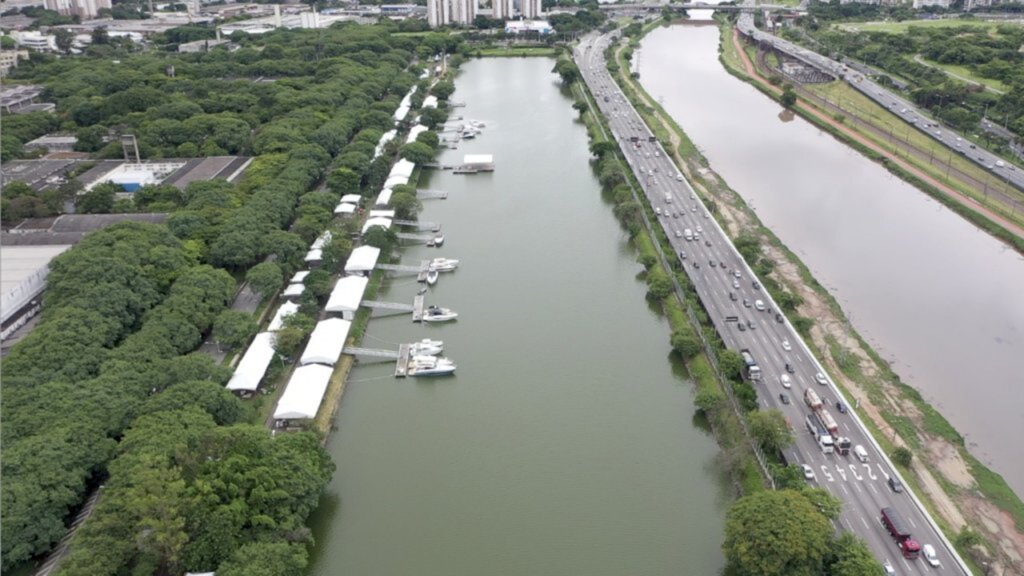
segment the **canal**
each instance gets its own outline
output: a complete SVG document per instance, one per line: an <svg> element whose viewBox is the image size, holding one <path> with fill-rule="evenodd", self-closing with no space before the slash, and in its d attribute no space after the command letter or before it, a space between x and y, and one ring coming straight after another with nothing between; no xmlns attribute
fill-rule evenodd
<svg viewBox="0 0 1024 576"><path fill-rule="evenodd" d="M1018 494L1024 494L1024 464L1016 438L1024 429L1024 403L1016 390L1023 381L1020 360L1024 345L1024 258L887 171L801 119L783 122L779 105L726 72L718 60L719 30L715 27L669 27L656 30L646 37L638 54L640 79L648 93L658 100L708 158L711 166L755 209L761 221L804 261L816 278L836 297L856 328L893 367L903 380L918 389L966 438L973 454L1000 473Z"/></svg>
<svg viewBox="0 0 1024 576"><path fill-rule="evenodd" d="M440 155L443 163L456 164L468 153L495 154L495 173L467 176L435 171L421 187L449 191L448 200L425 200L421 219L443 223L445 248L407 247L401 253L404 264L439 255L461 259L457 272L443 275L427 296L427 303L454 308L460 315L456 324L414 326L406 315L371 320L363 346L392 347L426 337L444 339L446 355L459 365L451 378L394 380L392 364L362 364L353 371L328 448L338 468L312 524L316 543L310 571L313 576L608 575L716 574L721 570L723 523L730 496L719 471L715 440L695 423L692 385L669 360L668 323L645 301L645 286L636 276L642 269L602 194L589 162L586 132L552 70L553 59L479 59L464 64L453 99L467 104L453 113L487 123L482 135ZM411 277L397 277L379 294L379 299L409 303L419 287Z"/></svg>

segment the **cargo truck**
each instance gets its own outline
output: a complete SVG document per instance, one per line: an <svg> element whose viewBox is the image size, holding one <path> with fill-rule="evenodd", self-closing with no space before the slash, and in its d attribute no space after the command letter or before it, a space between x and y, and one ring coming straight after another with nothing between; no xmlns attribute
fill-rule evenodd
<svg viewBox="0 0 1024 576"><path fill-rule="evenodd" d="M814 389L806 388L804 395L805 403L812 409L813 415L817 421L817 425L825 429L833 438L835 451L844 456L849 454L851 447L851 442L849 438L839 436L839 428L836 422L830 413L824 407L823 403Z"/></svg>
<svg viewBox="0 0 1024 576"><path fill-rule="evenodd" d="M915 559L919 556L921 548L919 543L913 539L907 525L900 515L892 508L881 508L881 522L886 528L896 542L905 558L910 559Z"/></svg>
<svg viewBox="0 0 1024 576"><path fill-rule="evenodd" d="M809 431L815 439L823 454L830 454L834 453L834 442L832 436L820 424L815 414L811 414L806 416L806 424Z"/></svg>
<svg viewBox="0 0 1024 576"><path fill-rule="evenodd" d="M751 381L757 381L761 379L761 371L759 367L748 349L743 349L740 351L744 364L744 376Z"/></svg>

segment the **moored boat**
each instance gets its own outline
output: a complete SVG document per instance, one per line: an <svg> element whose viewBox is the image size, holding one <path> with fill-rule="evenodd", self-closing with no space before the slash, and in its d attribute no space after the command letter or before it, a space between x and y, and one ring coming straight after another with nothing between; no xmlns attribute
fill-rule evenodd
<svg viewBox="0 0 1024 576"><path fill-rule="evenodd" d="M435 376L448 375L454 373L456 369L455 363L444 357L439 357L422 355L413 357L410 361L407 373L411 376Z"/></svg>
<svg viewBox="0 0 1024 576"><path fill-rule="evenodd" d="M426 278L426 283L432 286L436 284L438 279L439 273L437 269L432 268L428 272Z"/></svg>
<svg viewBox="0 0 1024 576"><path fill-rule="evenodd" d="M434 340L427 338L421 340L410 344L410 356L434 356L442 353L444 348L444 343L440 340Z"/></svg>
<svg viewBox="0 0 1024 576"><path fill-rule="evenodd" d="M456 319L458 314L450 309L431 305L428 307L422 319L425 322L444 322Z"/></svg>

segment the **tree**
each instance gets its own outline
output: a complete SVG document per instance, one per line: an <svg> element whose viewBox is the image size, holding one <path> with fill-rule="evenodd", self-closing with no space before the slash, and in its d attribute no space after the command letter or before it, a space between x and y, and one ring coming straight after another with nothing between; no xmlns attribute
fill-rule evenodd
<svg viewBox="0 0 1024 576"><path fill-rule="evenodd" d="M61 28L54 31L56 48L63 53L69 54L75 40L75 36L74 33L66 29Z"/></svg>
<svg viewBox="0 0 1024 576"><path fill-rule="evenodd" d="M791 490L759 491L740 499L732 506L727 515L723 548L728 566L727 573L767 576L813 576L821 573L834 529L826 518L799 492Z"/></svg>
<svg viewBox="0 0 1024 576"><path fill-rule="evenodd" d="M806 489L807 484L803 474L802 466L795 465L784 466L776 464L770 464L771 473L774 480L776 489L786 489L801 490Z"/></svg>
<svg viewBox="0 0 1024 576"><path fill-rule="evenodd" d="M106 182L95 186L89 191L79 196L76 205L76 210L81 213L88 214L99 214L110 213L113 208L116 194L122 191L121 187L111 182Z"/></svg>
<svg viewBox="0 0 1024 576"><path fill-rule="evenodd" d="M831 548L832 557L826 562L830 565L826 572L831 576L859 576L871 574L883 574L883 568L865 542L847 531L837 538Z"/></svg>
<svg viewBox="0 0 1024 576"><path fill-rule="evenodd" d="M94 28L91 34L91 43L95 45L103 45L109 43L110 37L106 26L100 26L95 28Z"/></svg>
<svg viewBox="0 0 1024 576"><path fill-rule="evenodd" d="M893 462L905 468L910 466L913 455L911 451L905 447L901 446L894 449L891 455Z"/></svg>
<svg viewBox="0 0 1024 576"><path fill-rule="evenodd" d="M295 356L309 333L298 327L287 327L287 326L274 333L274 347L277 352L283 356L290 358Z"/></svg>
<svg viewBox="0 0 1024 576"><path fill-rule="evenodd" d="M790 109L796 104L797 100L797 96L791 87L787 86L784 90L780 98L780 101L785 108Z"/></svg>
<svg viewBox="0 0 1024 576"><path fill-rule="evenodd" d="M421 209L422 205L413 194L395 191L392 196L391 201L391 206L395 211L396 217L400 219L404 219L408 220L415 219L419 210Z"/></svg>
<svg viewBox="0 0 1024 576"><path fill-rule="evenodd" d="M740 354L733 350L724 350L719 357L719 366L722 373L725 377L737 381L741 380L742 375L742 371L744 364L743 360Z"/></svg>
<svg viewBox="0 0 1024 576"><path fill-rule="evenodd" d="M568 85L574 83L581 77L580 72L575 63L568 59L563 58L558 61L553 70L556 73L560 76L562 83Z"/></svg>
<svg viewBox="0 0 1024 576"><path fill-rule="evenodd" d="M279 265L274 262L263 262L252 267L246 275L246 282L249 284L253 291L260 295L263 299L267 299L276 294L284 282L283 273Z"/></svg>
<svg viewBox="0 0 1024 576"><path fill-rule="evenodd" d="M426 144L417 141L404 145L400 150L400 155L404 158L418 165L430 163L434 156L434 150Z"/></svg>
<svg viewBox="0 0 1024 576"><path fill-rule="evenodd" d="M227 560L217 568L217 573L221 576L303 576L308 561L306 549L304 543L290 543L282 541L274 542L254 542L241 547Z"/></svg>
<svg viewBox="0 0 1024 576"><path fill-rule="evenodd" d="M685 327L677 330L672 333L671 340L671 344L674 350L685 360L690 360L699 354L702 350L702 343L691 328Z"/></svg>
<svg viewBox="0 0 1024 576"><path fill-rule="evenodd" d="M821 513L827 518L834 521L842 511L842 501L827 491L821 488L811 488L805 484L802 493L812 504Z"/></svg>
<svg viewBox="0 0 1024 576"><path fill-rule="evenodd" d="M433 88L432 92L439 100L443 101L447 100L455 91L455 87L453 83L449 81L438 82Z"/></svg>
<svg viewBox="0 0 1024 576"><path fill-rule="evenodd" d="M220 313L214 323L213 335L218 344L231 349L245 344L252 335L256 333L258 325L251 314L243 311L227 309Z"/></svg>
<svg viewBox="0 0 1024 576"><path fill-rule="evenodd" d="M329 295L333 287L333 279L328 271L321 269L317 269L310 272L303 281L306 288L306 293L312 294L317 300L322 300Z"/></svg>
<svg viewBox="0 0 1024 576"><path fill-rule="evenodd" d="M647 275L648 296L656 300L661 300L667 297L672 291L673 287L670 279L667 274L663 272L660 268L655 268Z"/></svg>
<svg viewBox="0 0 1024 576"><path fill-rule="evenodd" d="M589 109L589 105L586 101L582 100L577 100L572 105L573 109L577 110L581 117L586 114Z"/></svg>
<svg viewBox="0 0 1024 576"><path fill-rule="evenodd" d="M351 194L353 193L357 194L361 191L359 187L361 178L359 174L354 171L351 168L343 167L335 170L331 173L327 180L327 185L331 192L340 195Z"/></svg>
<svg viewBox="0 0 1024 576"><path fill-rule="evenodd" d="M778 451L793 443L793 435L782 413L775 409L756 411L748 414L748 419L752 436L765 451Z"/></svg>

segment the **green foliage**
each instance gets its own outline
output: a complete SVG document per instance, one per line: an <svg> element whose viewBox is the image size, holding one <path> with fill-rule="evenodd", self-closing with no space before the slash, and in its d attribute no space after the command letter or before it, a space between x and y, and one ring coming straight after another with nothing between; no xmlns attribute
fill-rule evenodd
<svg viewBox="0 0 1024 576"><path fill-rule="evenodd" d="M955 543L959 548L968 549L980 545L984 543L984 539L979 532L968 526L963 526L955 538Z"/></svg>
<svg viewBox="0 0 1024 576"><path fill-rule="evenodd" d="M905 468L909 467L912 461L913 453L908 448L900 446L895 448L892 453L891 457L894 463Z"/></svg>
<svg viewBox="0 0 1024 576"><path fill-rule="evenodd" d="M575 82L581 78L581 74L575 63L571 59L563 58L559 59L552 71L560 76L562 83L568 85Z"/></svg>
<svg viewBox="0 0 1024 576"><path fill-rule="evenodd" d="M360 192L360 181L361 179L360 174L350 168L343 167L334 170L328 178L327 183L328 188L334 193L340 195L351 194Z"/></svg>
<svg viewBox="0 0 1024 576"><path fill-rule="evenodd" d="M434 151L428 144L417 141L402 146L399 152L402 157L418 165L430 163L434 156Z"/></svg>
<svg viewBox="0 0 1024 576"><path fill-rule="evenodd" d="M283 284L284 280L284 276L280 267L276 262L263 262L252 267L246 275L246 281L250 286L254 292L260 295L265 300L273 296L279 291Z"/></svg>
<svg viewBox="0 0 1024 576"><path fill-rule="evenodd" d="M791 490L758 492L740 499L732 506L727 515L723 548L729 570L734 570L736 574L754 574L764 576L811 576L821 573L834 529L825 517L816 510L812 503L799 492Z"/></svg>
<svg viewBox="0 0 1024 576"><path fill-rule="evenodd" d="M718 360L720 370L724 377L728 378L735 381L739 381L742 377L742 372L744 365L742 357L736 350L724 350L719 356Z"/></svg>
<svg viewBox="0 0 1024 576"><path fill-rule="evenodd" d="M243 345L258 331L258 325L252 314L242 311L229 309L222 312L217 316L213 326L213 335L218 344L227 348L235 348Z"/></svg>
<svg viewBox="0 0 1024 576"><path fill-rule="evenodd" d="M786 108L792 108L796 104L797 100L797 96L794 90L790 86L786 86L780 98L781 105Z"/></svg>
<svg viewBox="0 0 1024 576"><path fill-rule="evenodd" d="M778 409L751 411L747 416L750 432L754 440L767 452L777 452L794 442L792 431L788 425L784 416Z"/></svg>
<svg viewBox="0 0 1024 576"><path fill-rule="evenodd" d="M876 558L866 543L847 531L839 536L831 548L831 557L827 560L828 568L827 573L833 576L859 576L884 573L882 565Z"/></svg>
<svg viewBox="0 0 1024 576"><path fill-rule="evenodd" d="M672 334L671 339L671 344L673 348L683 359L687 361L693 358L704 349L700 340L689 325L679 326Z"/></svg>

